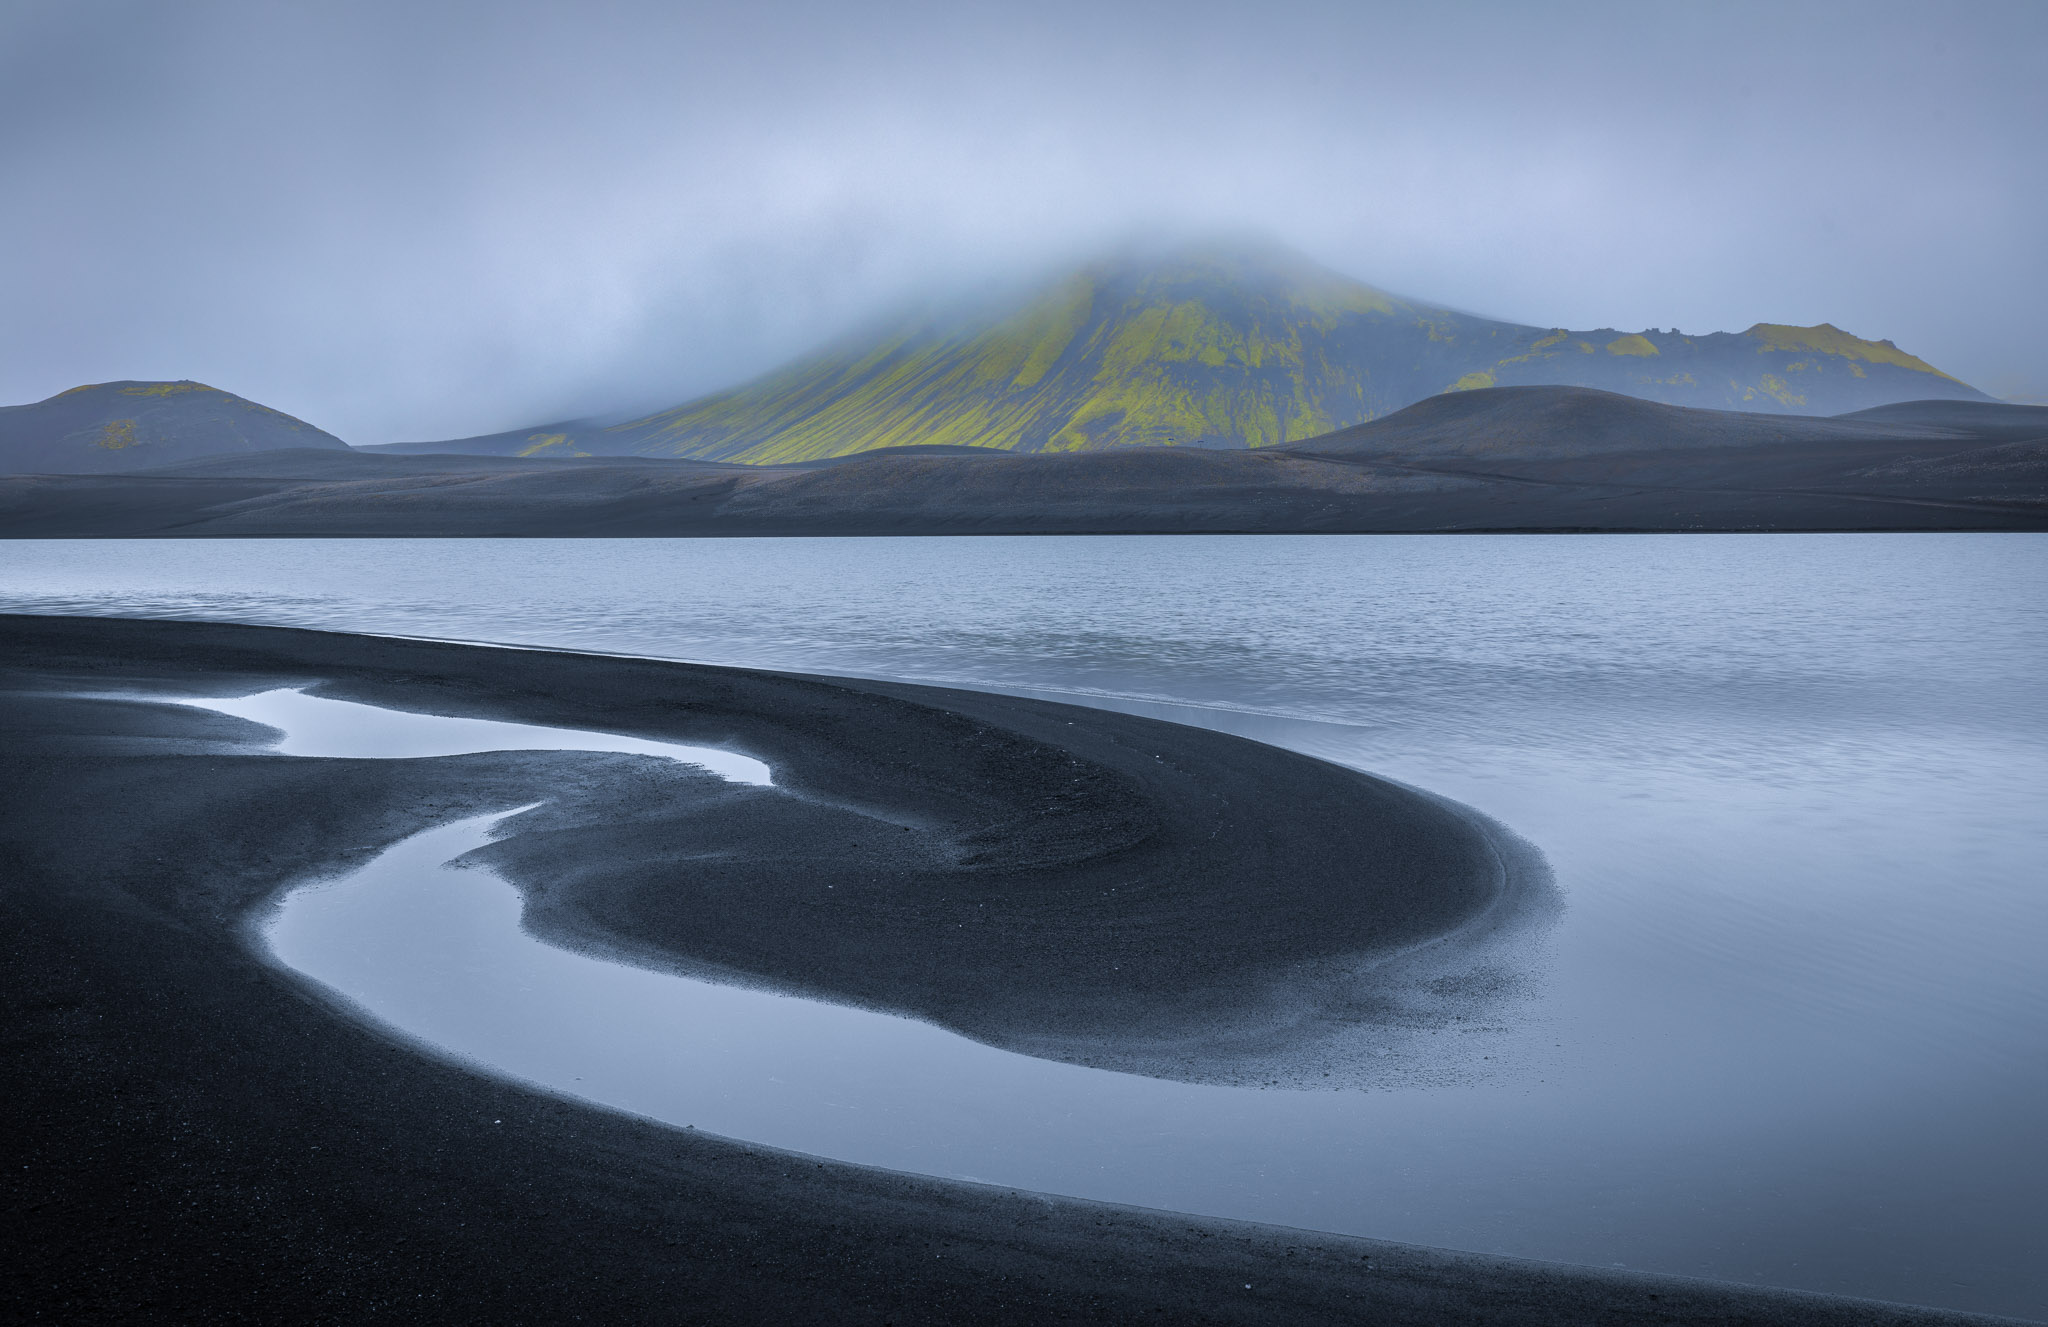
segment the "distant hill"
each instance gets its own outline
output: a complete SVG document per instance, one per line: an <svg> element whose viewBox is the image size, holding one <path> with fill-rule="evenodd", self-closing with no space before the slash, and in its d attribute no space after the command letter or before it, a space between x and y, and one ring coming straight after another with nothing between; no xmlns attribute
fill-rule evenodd
<svg viewBox="0 0 2048 1327"><path fill-rule="evenodd" d="M1883 417L1901 406L1830 418L1677 407L1603 390L1568 387L1512 387L1479 389L1428 398L1387 417L1296 444L1296 450L1321 454L1439 462L1493 459L1508 462L1578 459L1624 452L1688 452L1777 447L1791 449L1821 444L1962 436L1964 413L1973 422L1982 416L1978 402L1913 402L1896 418Z"/></svg>
<svg viewBox="0 0 2048 1327"><path fill-rule="evenodd" d="M0 534L18 537L625 536L1671 530L2048 530L2048 409L1931 401L1894 407L1901 420L1775 416L1674 407L1585 388L1488 389L1431 398L1383 420L1286 447L1234 450L1162 447L1037 454L981 448L908 447L771 467L632 457L559 459L300 451L212 458L122 476L0 476Z"/></svg>
<svg viewBox="0 0 2048 1327"><path fill-rule="evenodd" d="M1909 402L1824 418L1678 408L1591 389L1539 387L1489 389L1432 398L1387 418L1300 444L1292 453L1413 474L1481 478L1508 486L1543 486L1552 491L1554 512L1576 491L1591 528L1676 528L1663 513L1703 515L1705 528L1741 528L1735 513L1768 512L1772 522L1754 528L1857 528L1858 514L1875 528L1913 528L1877 519L1889 507L1893 521L1917 507L1927 528L1972 528L1964 514L2006 513L1985 528L2037 529L2048 523L2048 408L1949 399Z"/></svg>
<svg viewBox="0 0 2048 1327"><path fill-rule="evenodd" d="M371 444L358 447L359 451L383 454L419 454L558 458L627 454L621 447L597 453L587 450L574 439L598 436L602 426L584 421L558 421L508 432L437 441Z"/></svg>
<svg viewBox="0 0 2048 1327"><path fill-rule="evenodd" d="M1654 329L1626 334L1611 328L1582 332L1555 329L1537 336L1526 349L1461 379L1455 389L1539 385L1594 387L1669 404L1729 410L1830 415L1891 402L1936 399L1990 401L1985 394L1886 341L1865 340L1825 323L1811 327L1759 323L1740 333L1685 334Z"/></svg>
<svg viewBox="0 0 2048 1327"><path fill-rule="evenodd" d="M290 415L200 383L122 381L77 387L37 403L0 408L0 473L88 474L133 471L221 453L251 453L286 448L348 449L343 441Z"/></svg>
<svg viewBox="0 0 2048 1327"><path fill-rule="evenodd" d="M1263 447L1285 445L1379 418L1439 393L1535 384L1595 387L1676 405L1820 415L1904 400L1987 397L1885 341L1866 341L1833 328L1759 324L1745 332L1686 337L1675 332L1546 329L1492 320L1396 296L1271 246L1235 244L1122 256L1072 272L999 307L908 319L862 333L743 386L610 427L562 422L450 443L399 444L387 450L481 452L505 455L659 455L758 463L802 461L907 445L967 445L1028 453L1146 446Z"/></svg>
<svg viewBox="0 0 2048 1327"><path fill-rule="evenodd" d="M1841 416L1844 421L1883 426L1914 425L1967 430L1981 436L2012 440L2036 439L2048 434L2048 405L1995 402L1922 400L1905 402L1861 410Z"/></svg>

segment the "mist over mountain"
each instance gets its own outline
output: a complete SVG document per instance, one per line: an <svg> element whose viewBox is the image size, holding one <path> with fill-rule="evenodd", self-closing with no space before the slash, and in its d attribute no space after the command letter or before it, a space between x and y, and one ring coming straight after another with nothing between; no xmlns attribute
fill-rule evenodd
<svg viewBox="0 0 2048 1327"><path fill-rule="evenodd" d="M79 386L37 403L0 408L0 473L95 474L142 469L207 456L303 447L347 451L344 441L291 415L194 381L156 382L124 381Z"/></svg>
<svg viewBox="0 0 2048 1327"><path fill-rule="evenodd" d="M739 387L610 427L557 423L449 443L404 444L401 449L520 455L659 455L758 463L801 461L909 445L965 445L1035 453L1143 446L1263 447L1299 441L1372 420L1442 392L1521 384L1595 387L1672 405L1822 415L1907 400L1987 398L1888 341L1867 341L1836 328L1758 324L1741 333L1548 329L1500 321L1394 295L1268 243L1232 242L1118 255L1066 273L992 309L917 316L875 327Z"/></svg>
<svg viewBox="0 0 2048 1327"><path fill-rule="evenodd" d="M847 6L782 0L747 5L383 4L25 0L0 10L0 153L10 188L0 236L0 402L34 401L84 381L193 378L224 383L356 442L448 439L573 418L643 416L751 380L913 300L1094 255L1131 234L1265 233L1394 292L1541 328L1722 330L1826 323L1900 346L1994 396L2048 401L2039 312L2048 297L2048 160L2037 140L2048 115L2048 6L2017 0L1938 6L1733 1L1713 6L1281 4L1256 13L1221 3Z"/></svg>

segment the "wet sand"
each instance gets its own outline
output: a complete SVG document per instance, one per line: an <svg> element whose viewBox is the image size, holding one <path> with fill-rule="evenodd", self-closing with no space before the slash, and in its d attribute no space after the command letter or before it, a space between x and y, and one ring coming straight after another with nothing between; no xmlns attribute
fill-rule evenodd
<svg viewBox="0 0 2048 1327"><path fill-rule="evenodd" d="M1490 1258L1094 1204L862 1169L661 1127L542 1095L437 1061L343 1015L253 945L249 923L285 885L353 863L418 828L531 801L537 784L556 800L552 832L495 848L514 882L586 863L559 891L527 896L537 930L560 942L916 1013L993 1041L1160 1071L1242 1000L1259 1043L1319 1046L1300 1004L1326 995L1330 955L1402 944L1485 916L1520 887L1485 825L1425 797L1317 761L1200 730L997 696L622 660L216 625L8 617L0 726L6 772L0 974L7 1006L6 1301L45 1320L418 1316L480 1320L876 1321L1901 1322L1969 1319L1818 1297ZM315 761L261 753L254 725L195 710L63 698L62 691L240 690L307 680L376 703L730 746L767 760L796 798L729 788L705 811L678 814L675 781L708 782L639 757L570 753ZM656 900L664 860L711 845L741 865L726 891L741 898L696 942ZM998 925L934 954L963 890L1018 897ZM776 881L835 861L857 898L822 915ZM1055 883L1105 871L1156 885L1109 904ZM1025 990L1003 964L1018 957L1064 967ZM1100 957L1152 953L1139 979L1099 974ZM1279 892L1248 900L1228 886L1250 871ZM1242 1052L1229 1035L1191 1058L1204 1063ZM1105 949L1109 931L1140 931L1145 944Z"/></svg>

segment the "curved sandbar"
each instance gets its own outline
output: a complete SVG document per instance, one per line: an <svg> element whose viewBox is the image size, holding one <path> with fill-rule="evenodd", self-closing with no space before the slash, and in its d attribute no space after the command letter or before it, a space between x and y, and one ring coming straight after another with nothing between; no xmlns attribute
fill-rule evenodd
<svg viewBox="0 0 2048 1327"><path fill-rule="evenodd" d="M192 709L69 699L60 693L154 687L188 691L231 674L253 688L315 677L443 713L494 711L571 726L628 726L616 708L593 725L592 710L669 666L210 625L0 618L0 865L0 999L9 1012L1 1088L9 1100L0 1291L22 1314L66 1321L397 1317L458 1321L1043 1321L1720 1322L1964 1322L1963 1316L1776 1292L1457 1254L930 1181L733 1144L550 1098L422 1056L335 1012L247 943L247 919L283 882L323 874L427 826L528 801L538 775L557 797L591 796L652 768L634 757L510 754L415 760L310 760L259 752L253 725ZM763 726L743 745L734 715L709 702L678 714L639 693L648 731L747 747L793 774L806 732ZM766 678L761 685L847 691L854 705L908 703L909 690Z"/></svg>
<svg viewBox="0 0 2048 1327"><path fill-rule="evenodd" d="M554 943L658 967L898 1012L1035 1055L1186 1079L1341 1082L1365 1068L1344 1042L1357 1028L1471 1013L1473 983L1441 980L1456 944L1432 948L1429 989L1389 957L1453 934L1483 948L1493 931L1468 924L1542 906L1542 888L1475 815L1352 770L1221 733L1047 702L952 690L645 661L269 629L164 624L126 630L122 658L141 686L247 690L284 680L397 709L604 731L734 749L773 767L777 788L733 785L661 760L581 761L570 778L540 756L526 800L547 799L485 855L527 897L526 928Z"/></svg>

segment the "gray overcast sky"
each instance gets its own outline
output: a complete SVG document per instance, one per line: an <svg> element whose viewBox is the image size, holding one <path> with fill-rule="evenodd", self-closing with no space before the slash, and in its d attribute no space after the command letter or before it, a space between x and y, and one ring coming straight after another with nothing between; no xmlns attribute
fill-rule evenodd
<svg viewBox="0 0 2048 1327"><path fill-rule="evenodd" d="M1036 267L1152 227L1261 229L1369 282L1462 308L1540 325L1734 331L1757 321L1824 322L1897 343L1996 393L2048 398L2048 4L1213 4L1201 3L821 4L29 3L0 0L0 402L26 402L87 380L195 377L293 412L357 442L450 437L578 414L668 404L766 368L891 303Z"/></svg>

